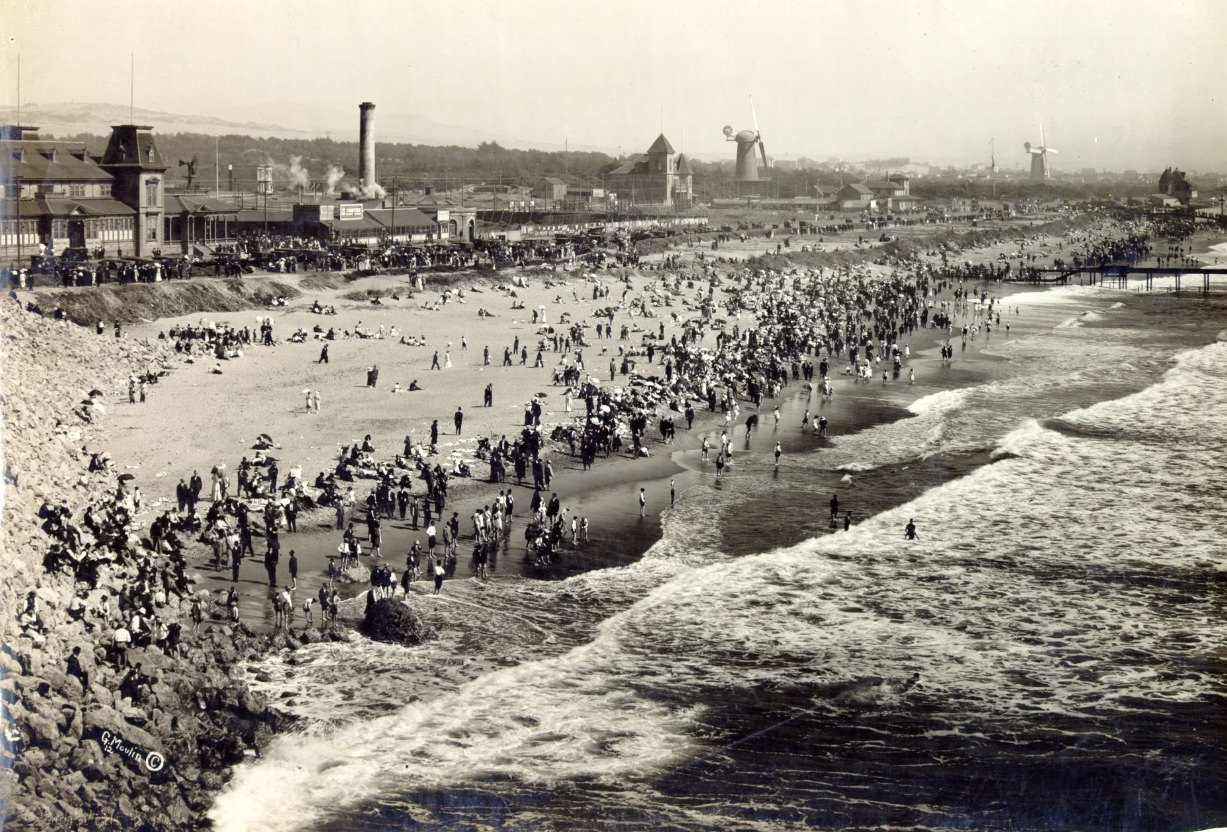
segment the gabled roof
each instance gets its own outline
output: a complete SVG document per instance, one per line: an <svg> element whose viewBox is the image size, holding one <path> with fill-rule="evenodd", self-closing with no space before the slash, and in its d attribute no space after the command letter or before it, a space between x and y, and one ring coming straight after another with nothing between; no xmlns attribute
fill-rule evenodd
<svg viewBox="0 0 1227 832"><path fill-rule="evenodd" d="M18 212L21 217L49 216L60 217L132 216L135 212L133 208L117 200L109 198L101 199L86 199L80 200L55 197L38 197L18 201ZM10 212L13 205L13 201L6 201L5 210Z"/></svg>
<svg viewBox="0 0 1227 832"><path fill-rule="evenodd" d="M113 177L99 166L87 152L84 144L34 140L0 141L0 177L7 180L18 177L28 183L43 181L72 182L88 182L113 181Z"/></svg>
<svg viewBox="0 0 1227 832"><path fill-rule="evenodd" d="M685 175L693 175L693 170L686 155L684 153L678 155L677 162L677 173Z"/></svg>
<svg viewBox="0 0 1227 832"><path fill-rule="evenodd" d="M164 213L169 214L191 213L196 214L221 213L237 213L238 207L231 203L205 196L166 194L164 200Z"/></svg>
<svg viewBox="0 0 1227 832"><path fill-rule="evenodd" d="M649 154L675 154L674 149L662 132L657 138L650 147L647 152Z"/></svg>
<svg viewBox="0 0 1227 832"><path fill-rule="evenodd" d="M898 183L887 181L869 181L864 183L864 186L871 190L894 190L899 189L903 186Z"/></svg>
<svg viewBox="0 0 1227 832"><path fill-rule="evenodd" d="M841 188L841 192L850 189L860 194L871 195L872 193L871 189L860 183L850 183Z"/></svg>
<svg viewBox="0 0 1227 832"><path fill-rule="evenodd" d="M633 175L645 172L648 159L647 154L641 154L630 159L617 168L610 172L610 176L618 176Z"/></svg>

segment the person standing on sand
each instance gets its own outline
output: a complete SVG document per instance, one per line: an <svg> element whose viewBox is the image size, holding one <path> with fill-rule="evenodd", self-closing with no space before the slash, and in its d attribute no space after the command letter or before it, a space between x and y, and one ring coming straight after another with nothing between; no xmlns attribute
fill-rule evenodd
<svg viewBox="0 0 1227 832"><path fill-rule="evenodd" d="M432 370L441 370L439 359L439 354L437 350L435 350L433 355L432 364L430 368Z"/></svg>
<svg viewBox="0 0 1227 832"><path fill-rule="evenodd" d="M438 444L438 437L439 433L438 420L436 419L432 421L431 430L431 445L434 446Z"/></svg>
<svg viewBox="0 0 1227 832"><path fill-rule="evenodd" d="M312 401L314 412L318 414L320 412L320 408L321 398L318 390L312 391Z"/></svg>
<svg viewBox="0 0 1227 832"><path fill-rule="evenodd" d="M443 563L441 559L435 559L433 565L434 589L432 594L436 595L440 594L445 575L445 571Z"/></svg>
<svg viewBox="0 0 1227 832"><path fill-rule="evenodd" d="M325 343L322 348L317 363L320 364L324 364L329 363L329 344Z"/></svg>
<svg viewBox="0 0 1227 832"><path fill-rule="evenodd" d="M464 416L462 408L459 405L454 415L454 423L457 436L462 433L462 428Z"/></svg>

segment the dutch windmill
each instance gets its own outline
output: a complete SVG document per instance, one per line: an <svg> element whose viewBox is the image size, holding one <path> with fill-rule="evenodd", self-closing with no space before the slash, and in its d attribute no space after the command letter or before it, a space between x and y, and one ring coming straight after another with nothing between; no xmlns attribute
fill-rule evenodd
<svg viewBox="0 0 1227 832"><path fill-rule="evenodd" d="M1033 145L1029 142L1024 143L1025 151L1031 155L1031 180L1045 180L1052 179L1047 157L1049 153L1056 154L1056 150L1046 146L1042 122L1040 126L1041 134L1041 141L1038 147Z"/></svg>
<svg viewBox="0 0 1227 832"><path fill-rule="evenodd" d="M725 126L723 130L726 140L736 142L737 147L735 180L739 195L746 193L756 194L760 192L758 184L766 180L759 176L757 153L761 156L764 173L769 167L768 160L751 96L750 101L754 130L743 130L734 134L732 126Z"/></svg>

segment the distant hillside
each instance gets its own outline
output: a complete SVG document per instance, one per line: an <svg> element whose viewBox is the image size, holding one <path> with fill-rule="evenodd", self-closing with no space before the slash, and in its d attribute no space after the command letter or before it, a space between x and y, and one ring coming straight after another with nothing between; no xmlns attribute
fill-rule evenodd
<svg viewBox="0 0 1227 832"><path fill-rule="evenodd" d="M42 133L51 133L60 136L79 133L109 135L111 125L133 123L153 125L158 133L190 132L211 135L238 133L261 137L306 138L323 134L301 129L288 128L277 124L231 121L211 116L178 114L102 103L55 103L51 104L25 104L20 111L21 124L38 126ZM15 124L19 116L16 106L0 107L0 120L7 124Z"/></svg>
<svg viewBox="0 0 1227 832"><path fill-rule="evenodd" d="M357 100L351 108L341 110L288 101L233 106L217 115L193 115L129 107L110 103L61 103L27 104L22 107L20 118L23 124L39 126L43 132L59 136L83 133L108 135L112 125L135 122L152 126L158 135L178 133L197 133L211 136L237 134L266 138L298 139L335 138L344 141L356 141L358 133ZM496 141L502 145L526 149L562 150L564 145L535 145L512 137L496 136L479 128L439 123L426 117L397 110L394 104L383 106L377 104L375 124L376 141L474 147L483 142ZM16 106L0 106L0 122L15 123L18 117ZM571 146L575 151L601 151L605 148Z"/></svg>

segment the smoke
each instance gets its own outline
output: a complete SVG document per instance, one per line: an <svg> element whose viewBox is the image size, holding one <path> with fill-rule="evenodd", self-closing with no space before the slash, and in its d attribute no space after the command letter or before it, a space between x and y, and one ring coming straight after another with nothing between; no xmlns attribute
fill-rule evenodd
<svg viewBox="0 0 1227 832"><path fill-rule="evenodd" d="M302 156L291 156L289 165L274 161L271 156L265 155L265 163L271 170L274 181L291 189L298 189L309 190L311 186L311 177L309 171L301 164Z"/></svg>
<svg viewBox="0 0 1227 832"><path fill-rule="evenodd" d="M335 165L330 165L325 175L326 187L326 193L329 195L335 195L337 185L345 175L345 171L341 168Z"/></svg>
<svg viewBox="0 0 1227 832"><path fill-rule="evenodd" d="M381 186L376 183L366 186L360 183L355 186L355 192L360 198L369 199L382 198L386 196L386 190Z"/></svg>
<svg viewBox="0 0 1227 832"><path fill-rule="evenodd" d="M311 182L311 178L309 172L301 164L302 156L292 156L286 174L292 187L299 187L305 189L309 189Z"/></svg>

